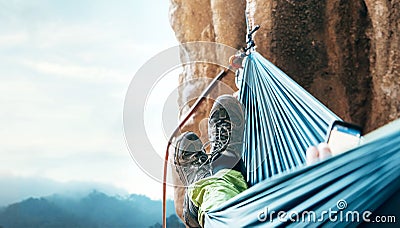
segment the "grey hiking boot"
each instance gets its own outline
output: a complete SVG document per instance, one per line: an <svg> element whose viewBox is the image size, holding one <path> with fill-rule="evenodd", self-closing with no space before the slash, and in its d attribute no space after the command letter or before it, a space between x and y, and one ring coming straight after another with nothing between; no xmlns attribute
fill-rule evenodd
<svg viewBox="0 0 400 228"><path fill-rule="evenodd" d="M188 186L195 182L208 176L210 176L210 167L208 159L208 155L202 150L203 144L200 139L195 133L191 132L185 132L177 139L176 144L175 154L174 161L177 172L184 186Z"/></svg>
<svg viewBox="0 0 400 228"><path fill-rule="evenodd" d="M189 186L197 181L207 177L211 175L211 169L209 161L208 156L203 150L203 144L199 138L195 133L191 132L184 133L177 139L176 144L174 160L175 167L178 174L182 182L186 188L186 190L183 207L183 215L185 222L188 227L200 227L198 220L198 209L193 203L190 199L187 193L187 189Z"/></svg>
<svg viewBox="0 0 400 228"><path fill-rule="evenodd" d="M233 169L239 171L244 175L244 167L243 162L241 159L243 148L244 118L244 114L241 103L234 97L230 95L222 95L216 99L210 113L208 131L209 137L209 141L211 145L211 162L213 174L222 169Z"/></svg>

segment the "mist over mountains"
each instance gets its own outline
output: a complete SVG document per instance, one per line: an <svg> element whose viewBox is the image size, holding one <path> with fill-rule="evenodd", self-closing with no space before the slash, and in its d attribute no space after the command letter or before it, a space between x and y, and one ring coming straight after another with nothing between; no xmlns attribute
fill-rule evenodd
<svg viewBox="0 0 400 228"><path fill-rule="evenodd" d="M111 196L95 190L81 198L55 194L47 197L29 198L19 202L11 204L0 209L0 228L28 228L32 227L51 228L68 228L72 227L81 228L92 228L108 227L112 228L145 227L161 227L162 216L160 200L152 200L146 196L134 194L126 196ZM185 227L176 216L173 201L168 199L167 204L167 221L168 227Z"/></svg>
<svg viewBox="0 0 400 228"><path fill-rule="evenodd" d="M127 191L108 184L93 182L84 182L76 181L62 182L40 177L26 177L7 175L0 175L0 207L26 199L31 197L38 198L51 195L57 193L70 197L76 197L81 198L85 196L95 189L109 195L128 195Z"/></svg>

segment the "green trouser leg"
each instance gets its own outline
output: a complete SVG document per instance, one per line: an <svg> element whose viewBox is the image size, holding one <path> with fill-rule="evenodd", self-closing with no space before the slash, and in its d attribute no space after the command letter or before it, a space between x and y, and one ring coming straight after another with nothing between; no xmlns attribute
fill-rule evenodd
<svg viewBox="0 0 400 228"><path fill-rule="evenodd" d="M195 206L199 208L198 215L198 220L200 225L203 226L204 218L204 214L212 208L220 205L243 191L247 189L247 184L243 176L240 172L234 170L226 169L222 169L212 176L207 178L202 179L191 185L188 189L189 198L190 198Z"/></svg>

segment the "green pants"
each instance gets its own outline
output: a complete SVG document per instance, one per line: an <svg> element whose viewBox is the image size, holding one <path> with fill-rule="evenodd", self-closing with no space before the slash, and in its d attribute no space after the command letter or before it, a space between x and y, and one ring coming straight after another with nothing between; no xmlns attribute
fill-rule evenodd
<svg viewBox="0 0 400 228"><path fill-rule="evenodd" d="M203 226L204 218L204 214L212 208L220 205L243 191L247 189L247 184L243 176L240 172L234 170L226 169L222 169L214 175L210 177L202 179L191 185L188 189L189 198L190 198L195 206L199 208L198 215L198 220L200 225Z"/></svg>

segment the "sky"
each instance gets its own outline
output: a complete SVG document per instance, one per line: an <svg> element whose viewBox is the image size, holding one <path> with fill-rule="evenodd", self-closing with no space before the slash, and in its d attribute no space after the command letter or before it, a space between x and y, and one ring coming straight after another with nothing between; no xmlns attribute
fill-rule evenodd
<svg viewBox="0 0 400 228"><path fill-rule="evenodd" d="M69 186L73 183L96 183L92 185L111 191L144 194L156 200L161 198L161 184L145 174L132 159L124 139L123 115L124 101L129 84L137 71L149 59L165 49L178 45L168 19L169 1L148 0L144 1L132 0L109 1L105 0L37 0L33 1L17 0L0 0L0 179L0 185L7 185L7 191L3 190L0 194L14 200L19 197L25 197L30 194L27 185L36 195L49 194L60 189L54 185ZM178 71L176 70L158 85L159 94L167 95L176 88ZM49 184L42 184L47 180L54 187L48 188ZM161 106L153 114L157 116Z"/></svg>

